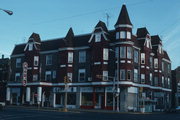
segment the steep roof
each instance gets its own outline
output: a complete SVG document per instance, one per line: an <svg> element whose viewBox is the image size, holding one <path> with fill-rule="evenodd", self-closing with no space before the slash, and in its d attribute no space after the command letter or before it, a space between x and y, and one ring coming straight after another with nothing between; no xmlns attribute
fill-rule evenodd
<svg viewBox="0 0 180 120"><path fill-rule="evenodd" d="M149 35L149 33L146 27L142 27L144 28L138 28L137 31L136 36L137 34L137 38L145 38L148 33Z"/></svg>
<svg viewBox="0 0 180 120"><path fill-rule="evenodd" d="M159 36L160 35L153 35L155 36L151 36L151 40L153 46L154 45L162 44L162 42Z"/></svg>
<svg viewBox="0 0 180 120"><path fill-rule="evenodd" d="M73 28L70 28L64 40L66 46L73 47L74 41L73 42L74 37L74 33L72 29Z"/></svg>
<svg viewBox="0 0 180 120"><path fill-rule="evenodd" d="M131 21L130 20L126 6L127 5L123 5L121 9L121 11L117 21L115 25L116 26L120 24L125 24L132 25Z"/></svg>
<svg viewBox="0 0 180 120"><path fill-rule="evenodd" d="M34 42L40 42L41 42L41 40L39 34L35 33L31 33L33 34L29 37L29 41L27 42L33 42L32 40L34 40ZM34 39L31 39L32 38Z"/></svg>
<svg viewBox="0 0 180 120"><path fill-rule="evenodd" d="M164 58L170 61L170 59L166 51L164 51Z"/></svg>
<svg viewBox="0 0 180 120"><path fill-rule="evenodd" d="M96 24L95 28L101 28L106 32L108 32L108 30L105 23L101 21L99 21L97 25Z"/></svg>

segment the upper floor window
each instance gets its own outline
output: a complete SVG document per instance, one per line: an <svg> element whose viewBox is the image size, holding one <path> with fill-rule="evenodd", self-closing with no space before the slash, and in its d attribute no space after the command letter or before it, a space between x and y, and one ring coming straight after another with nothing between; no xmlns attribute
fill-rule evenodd
<svg viewBox="0 0 180 120"><path fill-rule="evenodd" d="M164 80L164 76L162 76L162 87L166 86L165 85L164 82L165 84Z"/></svg>
<svg viewBox="0 0 180 120"><path fill-rule="evenodd" d="M115 50L115 58L118 58L119 52L119 47L116 47Z"/></svg>
<svg viewBox="0 0 180 120"><path fill-rule="evenodd" d="M104 48L103 51L103 60L108 60L109 55L109 51L108 48Z"/></svg>
<svg viewBox="0 0 180 120"><path fill-rule="evenodd" d="M120 80L125 80L125 70L124 69L120 69Z"/></svg>
<svg viewBox="0 0 180 120"><path fill-rule="evenodd" d="M72 73L67 73L68 80L71 82L72 82Z"/></svg>
<svg viewBox="0 0 180 120"><path fill-rule="evenodd" d="M153 68L153 57L151 56L150 55L149 60L150 68Z"/></svg>
<svg viewBox="0 0 180 120"><path fill-rule="evenodd" d="M154 77L154 82L155 86L158 86L158 77Z"/></svg>
<svg viewBox="0 0 180 120"><path fill-rule="evenodd" d="M131 47L127 47L127 58L131 59L132 57L132 48Z"/></svg>
<svg viewBox="0 0 180 120"><path fill-rule="evenodd" d="M15 73L15 80L16 82L20 82L21 80L20 73Z"/></svg>
<svg viewBox="0 0 180 120"><path fill-rule="evenodd" d="M33 77L33 81L37 81L38 79L38 74L34 74Z"/></svg>
<svg viewBox="0 0 180 120"><path fill-rule="evenodd" d="M16 61L16 68L20 68L21 66L21 58L17 58Z"/></svg>
<svg viewBox="0 0 180 120"><path fill-rule="evenodd" d="M127 70L127 79L130 80L131 80L131 70Z"/></svg>
<svg viewBox="0 0 180 120"><path fill-rule="evenodd" d="M34 66L38 66L39 62L39 56L34 56Z"/></svg>
<svg viewBox="0 0 180 120"><path fill-rule="evenodd" d="M134 62L137 63L139 62L139 52L136 50L134 50Z"/></svg>
<svg viewBox="0 0 180 120"><path fill-rule="evenodd" d="M46 65L52 65L52 55L46 55Z"/></svg>
<svg viewBox="0 0 180 120"><path fill-rule="evenodd" d="M85 69L79 69L78 79L80 82L85 81Z"/></svg>
<svg viewBox="0 0 180 120"><path fill-rule="evenodd" d="M120 58L126 58L126 47L120 47Z"/></svg>
<svg viewBox="0 0 180 120"><path fill-rule="evenodd" d="M127 32L127 39L131 39L131 32Z"/></svg>
<svg viewBox="0 0 180 120"><path fill-rule="evenodd" d="M73 63L73 52L68 52L68 63Z"/></svg>
<svg viewBox="0 0 180 120"><path fill-rule="evenodd" d="M107 81L108 79L108 71L103 71L103 81Z"/></svg>
<svg viewBox="0 0 180 120"><path fill-rule="evenodd" d="M121 39L125 39L126 37L126 32L125 31L121 31L120 33L120 37Z"/></svg>
<svg viewBox="0 0 180 120"><path fill-rule="evenodd" d="M164 62L162 62L162 71L164 71Z"/></svg>
<svg viewBox="0 0 180 120"><path fill-rule="evenodd" d="M145 53L141 53L141 64L145 64Z"/></svg>
<svg viewBox="0 0 180 120"><path fill-rule="evenodd" d="M51 71L46 71L45 74L45 81L51 81Z"/></svg>
<svg viewBox="0 0 180 120"><path fill-rule="evenodd" d="M28 47L29 45L29 49L27 50L32 51L33 49L33 43L29 43Z"/></svg>
<svg viewBox="0 0 180 120"><path fill-rule="evenodd" d="M86 51L79 51L79 63L83 63L86 62Z"/></svg>
<svg viewBox="0 0 180 120"><path fill-rule="evenodd" d="M168 69L168 73L172 72L171 71L171 67L169 63L167 67Z"/></svg>
<svg viewBox="0 0 180 120"><path fill-rule="evenodd" d="M153 83L153 79L152 74L151 72L149 76L150 80L150 84L152 85Z"/></svg>
<svg viewBox="0 0 180 120"><path fill-rule="evenodd" d="M116 39L119 39L120 37L120 33L118 32L116 32Z"/></svg>
<svg viewBox="0 0 180 120"><path fill-rule="evenodd" d="M158 59L156 57L154 60L154 68L158 68Z"/></svg>
<svg viewBox="0 0 180 120"><path fill-rule="evenodd" d="M134 69L134 82L138 82L138 69Z"/></svg>
<svg viewBox="0 0 180 120"><path fill-rule="evenodd" d="M53 79L57 78L56 77L56 71L54 69L52 76Z"/></svg>
<svg viewBox="0 0 180 120"><path fill-rule="evenodd" d="M168 78L168 88L170 88L170 78Z"/></svg>
<svg viewBox="0 0 180 120"><path fill-rule="evenodd" d="M145 74L141 74L141 83L145 83Z"/></svg>
<svg viewBox="0 0 180 120"><path fill-rule="evenodd" d="M101 40L101 34L99 33L97 34L95 34L95 42L100 42Z"/></svg>

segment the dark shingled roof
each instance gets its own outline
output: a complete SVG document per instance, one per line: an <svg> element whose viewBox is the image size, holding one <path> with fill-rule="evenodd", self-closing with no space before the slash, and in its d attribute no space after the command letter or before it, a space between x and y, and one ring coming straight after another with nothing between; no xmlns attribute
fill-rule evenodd
<svg viewBox="0 0 180 120"><path fill-rule="evenodd" d="M127 10L126 5L123 5L119 16L117 21L115 25L115 26L121 24L125 24L132 25L132 24L129 17Z"/></svg>
<svg viewBox="0 0 180 120"><path fill-rule="evenodd" d="M170 61L170 59L166 51L164 51L164 58Z"/></svg>
<svg viewBox="0 0 180 120"><path fill-rule="evenodd" d="M20 45L15 45L15 47L12 53L12 55L21 54L25 53L24 52L24 49L26 45L27 44L18 44Z"/></svg>
<svg viewBox="0 0 180 120"><path fill-rule="evenodd" d="M31 38L34 38L32 39L36 42L41 42L41 40L39 34L35 33L31 33L33 34L29 37L29 41L27 42L33 42Z"/></svg>
<svg viewBox="0 0 180 120"><path fill-rule="evenodd" d="M74 45L74 40L73 42L74 38L74 34L72 28L70 28L64 40L66 46L71 47L75 46Z"/></svg>
<svg viewBox="0 0 180 120"><path fill-rule="evenodd" d="M138 28L137 31L136 36L137 34L137 38L145 38L148 33L149 35L148 29L147 31L146 27L142 27L144 28Z"/></svg>
<svg viewBox="0 0 180 120"><path fill-rule="evenodd" d="M153 36L151 36L151 40L153 46L154 45L162 44L162 42L159 36L157 35Z"/></svg>

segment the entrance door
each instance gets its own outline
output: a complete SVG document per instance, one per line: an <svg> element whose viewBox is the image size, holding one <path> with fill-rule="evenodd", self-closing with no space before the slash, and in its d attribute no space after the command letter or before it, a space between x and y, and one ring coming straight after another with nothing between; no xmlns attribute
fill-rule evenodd
<svg viewBox="0 0 180 120"><path fill-rule="evenodd" d="M12 104L13 104L17 105L18 103L18 98L17 93L12 93Z"/></svg>

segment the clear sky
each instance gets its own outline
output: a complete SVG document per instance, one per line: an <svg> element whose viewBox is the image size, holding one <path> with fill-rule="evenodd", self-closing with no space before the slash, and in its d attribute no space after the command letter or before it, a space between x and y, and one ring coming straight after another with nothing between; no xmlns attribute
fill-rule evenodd
<svg viewBox="0 0 180 120"><path fill-rule="evenodd" d="M129 15L134 27L133 32L135 35L137 28L146 26L151 35L159 35L163 42L164 48L168 53L172 62L172 67L173 69L180 65L180 0L0 0L0 8L12 10L15 13L11 16L7 15L4 11L0 11L0 54L10 55L13 49L15 44L25 43L33 31L40 34L42 40L57 38L65 36L69 28L72 27L74 31L75 35L89 33L93 31L93 29L100 19L106 23L106 14L110 15L109 22L109 29L114 29L114 25L117 20L122 4L126 4L129 14Z"/></svg>

